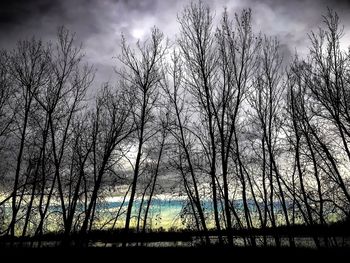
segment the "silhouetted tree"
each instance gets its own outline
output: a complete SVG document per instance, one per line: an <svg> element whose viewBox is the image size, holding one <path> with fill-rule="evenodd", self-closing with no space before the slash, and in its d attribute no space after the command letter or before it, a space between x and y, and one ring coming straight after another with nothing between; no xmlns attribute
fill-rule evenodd
<svg viewBox="0 0 350 263"><path fill-rule="evenodd" d="M137 187L137 182L140 175L140 166L142 162L143 148L144 144L156 133L151 124L153 120L153 110L158 97L159 84L162 77L160 69L161 63L165 55L167 48L167 44L163 45L164 40L164 36L157 28L153 28L150 39L142 44L138 41L137 46L137 53L127 45L126 40L123 38L121 47L122 53L119 59L123 65L123 69L118 72L124 84L123 88L129 92L129 96L134 102L134 106L132 111L136 133L136 144L137 149L135 162L133 166L133 181L126 215L125 228L125 232L128 233L130 225L132 209Z"/></svg>

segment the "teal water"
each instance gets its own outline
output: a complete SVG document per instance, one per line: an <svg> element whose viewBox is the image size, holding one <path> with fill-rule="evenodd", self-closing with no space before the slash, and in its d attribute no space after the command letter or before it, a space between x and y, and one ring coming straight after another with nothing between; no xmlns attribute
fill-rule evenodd
<svg viewBox="0 0 350 263"><path fill-rule="evenodd" d="M191 223L186 216L192 214L191 207L186 199L182 197L168 198L163 198L155 196L152 200L147 219L147 227L154 229L165 228L163 229L178 228L187 228ZM128 201L122 202L122 198L113 198L98 203L96 211L98 215L95 219L96 229L101 227L106 228L113 226L114 223L116 227L124 227L125 223L125 216L128 204ZM208 220L208 227L214 227L213 210L213 206L212 201L207 199L201 202L203 210ZM50 213L50 218L48 218L48 222L58 222L61 215L61 206L58 204L52 204L49 209ZM131 225L136 226L141 204L141 199L135 199L133 207ZM244 209L242 200L235 200L233 204L238 214L243 215ZM143 225L143 219L148 200L146 198L143 203L142 208L140 224ZM254 201L248 201L248 205L251 212L255 215L257 210ZM84 205L81 203L77 205L76 215L84 213ZM7 206L3 211L5 215L11 213L11 207ZM276 215L281 208L279 203L274 203ZM48 226L53 229L58 227L49 223ZM221 207L219 201L219 208L221 212L224 208ZM116 220L115 219L119 211L120 214ZM262 208L263 208L263 204L259 204Z"/></svg>

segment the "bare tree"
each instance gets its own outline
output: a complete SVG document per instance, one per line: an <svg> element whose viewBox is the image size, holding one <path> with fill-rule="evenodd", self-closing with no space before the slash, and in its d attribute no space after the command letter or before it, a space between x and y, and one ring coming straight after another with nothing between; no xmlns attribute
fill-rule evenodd
<svg viewBox="0 0 350 263"><path fill-rule="evenodd" d="M234 22L230 20L225 9L222 19L221 24L217 32L219 51L220 79L220 83L216 97L214 111L219 131L219 139L221 147L221 157L225 206L227 226L230 232L232 228L231 223L231 209L238 221L237 217L233 207L230 209L230 198L228 176L229 172L235 172L241 182L242 190L242 198L244 207L246 223L248 228L252 227L251 218L247 201L247 188L251 181L250 177L246 170L243 160L242 142L239 134L241 130L243 122L240 113L252 83L252 77L257 65L257 61L256 57L260 44L260 37L254 35L251 26L251 10L243 10L241 15L235 14ZM256 243L252 237L251 241L253 246ZM234 162L230 166L230 159Z"/></svg>
<svg viewBox="0 0 350 263"><path fill-rule="evenodd" d="M142 162L143 148L144 144L156 133L152 128L151 124L153 117L153 110L158 98L158 90L160 81L162 77L160 70L161 62L167 50L167 44L163 45L163 34L155 27L152 31L150 39L142 44L138 41L137 46L137 52L127 45L125 39L122 40L122 53L119 59L125 67L118 72L124 83L124 88L129 91L130 97L134 102L133 114L134 118L134 124L136 128L136 139L137 151L134 165L131 192L126 215L125 228L126 233L129 231L132 209L137 187L137 182L140 175L140 166Z"/></svg>
<svg viewBox="0 0 350 263"><path fill-rule="evenodd" d="M8 164L7 160L8 160L6 152L10 146L11 131L14 129L14 121L16 112L14 92L15 91L12 82L11 75L9 69L9 57L8 53L3 49L0 53L0 146L0 154L1 158L0 171L1 189L7 197L1 200L0 204L1 210L4 203L11 199L11 194L6 193L8 190L6 186L7 177L7 173L9 172Z"/></svg>
<svg viewBox="0 0 350 263"><path fill-rule="evenodd" d="M14 182L12 196L12 219L9 228L11 236L15 236L15 226L17 219L17 214L20 208L20 202L17 202L18 188L20 183L22 183L21 177L24 151L28 130L28 125L31 113L33 112L35 101L35 97L39 89L48 82L47 73L50 65L48 57L48 50L41 41L33 39L30 41L22 41L18 42L17 47L10 55L9 67L10 73L13 79L13 84L16 88L16 99L19 104L17 107L19 111L16 120L18 126L19 140L18 151L16 159L16 166L14 174Z"/></svg>
<svg viewBox="0 0 350 263"><path fill-rule="evenodd" d="M329 9L327 14L324 18L324 23L327 29L319 29L318 34L312 33L310 37L312 45L310 49L310 60L304 68L303 72L305 79L304 83L311 92L312 98L319 106L314 108L314 112L323 119L327 120L335 129L336 134L343 146L342 149L350 161L350 153L348 144L349 134L349 89L350 85L349 80L349 54L341 49L340 42L343 35L343 29L339 27L339 16L333 11ZM342 177L338 176L339 185L346 198L348 203L350 202L350 197L348 189Z"/></svg>
<svg viewBox="0 0 350 263"><path fill-rule="evenodd" d="M278 40L265 37L262 48L260 60L260 69L254 81L256 89L251 97L250 104L253 110L254 114L252 121L253 129L258 131L256 152L261 152L261 165L264 207L265 213L263 225L266 225L267 214L269 214L271 225L275 230L277 225L276 220L276 207L275 194L279 198L286 225L290 228L290 222L288 201L285 195L285 189L283 189L283 175L281 172L281 167L278 163L281 156L282 146L282 130L284 123L283 118L284 114L283 110L284 106L283 99L285 94L282 71L281 67L282 63L282 58L280 55ZM275 241L278 246L280 245L279 237L275 235ZM267 177L269 181L269 198L266 182ZM294 246L293 238L289 236L290 245Z"/></svg>
<svg viewBox="0 0 350 263"><path fill-rule="evenodd" d="M310 124L312 121L312 115L308 109L305 101L307 94L301 80L298 75L289 76L288 86L288 107L291 120L292 137L290 142L294 155L295 165L294 170L296 170L299 179L300 197L295 188L293 193L295 200L304 219L305 224L312 226L316 223L315 222L309 193L311 190L308 186L312 180L316 180L317 183L318 195L320 202L321 216L323 213L323 197L320 180L319 172L319 164L317 164L316 154L317 154L312 136L312 132L310 132ZM308 164L307 156L311 156L313 166L314 178L308 177ZM317 247L321 246L320 245L318 238L314 235L314 240ZM293 71L296 73L298 69L294 66Z"/></svg>
<svg viewBox="0 0 350 263"><path fill-rule="evenodd" d="M6 51L0 51L0 121L1 125L0 130L0 137L4 146L8 133L10 132L11 126L14 116L15 111L11 109L14 105L10 105L13 101L13 91L14 93L12 82L10 75L9 64L9 56ZM0 151L2 150L0 147Z"/></svg>
<svg viewBox="0 0 350 263"><path fill-rule="evenodd" d="M195 150L197 146L192 142L197 140L197 136L193 131L190 125L191 115L191 106L186 99L189 95L189 93L186 89L184 78L184 69L181 58L178 53L174 51L171 57L172 61L171 67L168 67L166 76L164 81L162 87L169 102L165 105L169 105L170 109L169 132L175 141L170 145L173 145L173 152L174 156L170 162L170 165L175 168L175 170L179 172L182 179L186 194L188 196L191 215L194 219L196 227L198 231L203 230L206 235L206 243L210 242L207 233L208 230L199 188L201 176L200 175L202 169L196 169L196 154Z"/></svg>
<svg viewBox="0 0 350 263"><path fill-rule="evenodd" d="M122 90L115 92L111 91L110 87L107 86L102 89L101 95L97 99L95 109L91 115L91 123L92 131L90 137L92 145L92 158L91 162L93 173L92 179L93 183L92 191L89 203L85 212L85 216L81 228L81 232L84 233L91 229L92 224L96 210L96 205L99 191L101 187L104 177L109 171L113 171L113 167L117 165L121 158L121 154L118 148L121 148L121 146L133 131L133 124L131 120L131 112L133 105L128 97L129 94Z"/></svg>
<svg viewBox="0 0 350 263"><path fill-rule="evenodd" d="M50 55L50 71L49 80L43 91L35 96L36 101L38 102L44 111L46 116L43 134L43 148L44 153L41 166L41 194L39 204L40 221L37 228L36 233L42 233L42 229L44 222L56 184L57 183L57 192L61 205L63 222L65 228L69 228L67 217L67 209L65 201L65 185L66 175L63 171L69 156L67 149L67 145L71 138L72 126L72 122L77 111L81 110L82 104L85 97L86 91L92 82L94 75L91 67L82 63L83 55L80 46L75 46L75 36L69 32L65 27L58 28L57 41ZM51 167L46 167L46 162L45 157L46 153L49 154L48 158L52 163ZM48 181L48 174L47 169L52 171L51 185L47 185Z"/></svg>
<svg viewBox="0 0 350 263"><path fill-rule="evenodd" d="M185 83L188 87L189 92L194 98L193 107L197 107L199 113L197 116L202 122L206 130L203 134L208 141L201 145L206 148L204 152L207 153L207 161L210 167L209 174L211 179L212 197L214 212L215 225L219 233L219 239L222 243L217 197L218 198L216 182L217 151L216 144L216 126L215 122L212 102L214 93L217 55L215 48L215 42L213 26L213 16L209 8L201 2L197 4L192 2L190 6L186 7L183 12L178 18L180 26L181 34L178 42L186 69L184 76Z"/></svg>

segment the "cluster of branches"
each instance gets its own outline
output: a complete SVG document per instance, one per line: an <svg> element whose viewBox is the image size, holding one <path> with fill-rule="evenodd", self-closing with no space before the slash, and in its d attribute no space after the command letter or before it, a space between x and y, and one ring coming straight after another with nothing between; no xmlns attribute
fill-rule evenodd
<svg viewBox="0 0 350 263"><path fill-rule="evenodd" d="M205 233L211 228L217 229L219 242L233 245L232 235L235 229L276 228L280 225L291 226L301 223L309 226L326 225L335 220L348 219L350 212L349 174L350 152L348 143L350 136L350 53L341 49L340 44L343 33L337 14L330 9L324 19L324 25L318 32L310 34L311 45L309 55L306 59L295 58L290 65L285 65L278 40L253 32L251 10L245 10L231 18L225 9L217 26L214 22L213 11L200 2L188 5L178 17L180 33L172 48L158 29L152 29L150 39L131 47L123 37L119 59L121 65L116 71L120 79L115 88L106 83L92 100L88 100L86 94L93 81L94 70L83 62L81 47L75 45L74 35L63 28L59 29L56 43L44 43L38 40L20 41L14 51L0 51L0 83L1 223L2 233L12 235L41 235L50 228L52 222L68 236L75 230L85 234L100 225L99 205L108 192L121 185L128 186L119 209L106 221L114 227L123 213L125 233L134 223L138 231L145 231L152 225L147 221L154 195L160 191L159 176L178 178L180 186L175 190L187 197L183 210L183 218L189 226ZM252 234L246 242L256 245L256 238ZM276 231L275 241L278 246L282 243ZM315 245L320 246L320 240L314 236ZM136 197L140 197L140 205L135 206ZM289 236L290 246L294 245L293 237ZM205 241L211 242L207 233Z"/></svg>

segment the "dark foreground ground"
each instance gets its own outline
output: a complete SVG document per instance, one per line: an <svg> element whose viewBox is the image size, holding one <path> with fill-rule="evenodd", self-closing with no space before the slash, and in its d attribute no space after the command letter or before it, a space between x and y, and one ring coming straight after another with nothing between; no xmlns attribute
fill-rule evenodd
<svg viewBox="0 0 350 263"><path fill-rule="evenodd" d="M341 262L349 262L350 256L350 248L332 248L317 250L313 249L299 248L292 249L288 248L234 248L212 247L180 248L152 248L130 247L128 248L37 248L5 248L0 249L0 262L95 262L99 263L110 262L177 262L181 263L186 262L211 262L215 263L224 262L302 262Z"/></svg>
<svg viewBox="0 0 350 263"><path fill-rule="evenodd" d="M293 262L297 263L304 262L350 262L350 226L348 222L324 227L317 226L312 228L303 226L294 226L291 230L284 227L279 227L275 233L273 229L236 230L234 234L236 247L228 247L216 245L214 241L211 245L201 245L198 241L204 237L204 233L191 231L153 232L143 234L130 232L126 236L123 230L103 231L92 231L89 235L73 234L68 237L68 242L64 242L65 236L61 233L48 233L40 237L22 237L12 239L8 236L0 236L0 263L6 262L59 262L63 263L74 262L90 262L103 263L116 262L127 263L136 262L140 263L149 262L175 262L179 263L188 262L209 262L213 263L244 262ZM257 237L270 236L269 240L273 240L272 236L277 235L283 240L287 241L287 236L292 235L296 242L296 249L285 246L278 248L270 245L254 247L245 246L236 242L251 235ZM319 250L313 245L312 236L318 236L321 242L326 236L331 241L328 246L321 246ZM210 230L209 235L214 240L218 233ZM121 242L127 241L129 246L125 248L121 248ZM161 244L165 245L159 248Z"/></svg>

